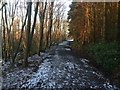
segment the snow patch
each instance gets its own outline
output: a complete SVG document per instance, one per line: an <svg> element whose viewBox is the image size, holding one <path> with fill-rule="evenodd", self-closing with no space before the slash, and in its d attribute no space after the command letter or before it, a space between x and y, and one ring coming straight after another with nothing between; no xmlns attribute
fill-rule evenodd
<svg viewBox="0 0 120 90"><path fill-rule="evenodd" d="M90 62L86 59L82 59L81 61L85 64L88 64Z"/></svg>
<svg viewBox="0 0 120 90"><path fill-rule="evenodd" d="M64 41L58 45L64 45L64 46L68 44L68 42L67 41Z"/></svg>
<svg viewBox="0 0 120 90"><path fill-rule="evenodd" d="M65 50L70 51L72 50L69 48L65 48Z"/></svg>

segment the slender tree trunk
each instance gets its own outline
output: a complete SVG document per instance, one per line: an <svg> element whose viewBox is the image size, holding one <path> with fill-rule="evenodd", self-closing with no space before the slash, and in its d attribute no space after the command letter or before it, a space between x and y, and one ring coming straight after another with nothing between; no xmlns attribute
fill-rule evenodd
<svg viewBox="0 0 120 90"><path fill-rule="evenodd" d="M118 30L117 35L117 40L120 44L120 0L118 3L118 29L117 32Z"/></svg>
<svg viewBox="0 0 120 90"><path fill-rule="evenodd" d="M106 5L104 1L103 6L103 22L102 35L102 40L105 41L105 5Z"/></svg>
<svg viewBox="0 0 120 90"><path fill-rule="evenodd" d="M50 32L50 47L52 43L52 42L51 38L52 39L51 33L52 35L52 28L53 16L53 10L54 2L52 2L51 5L51 11L50 20L50 24L49 28Z"/></svg>
<svg viewBox="0 0 120 90"><path fill-rule="evenodd" d="M51 2L51 6L50 19L49 23L48 32L46 38L46 48L49 47L49 36L50 38L50 47L51 45L51 37L52 29L52 25L53 19L52 21L53 17L53 10L54 2Z"/></svg>
<svg viewBox="0 0 120 90"><path fill-rule="evenodd" d="M3 8L2 10L2 23L3 27L2 25L3 29L3 56L5 60L5 63L7 61L7 57L6 46L6 40L5 27L5 23L3 15Z"/></svg>
<svg viewBox="0 0 120 90"><path fill-rule="evenodd" d="M29 53L30 51L30 50L32 43L34 31L36 23L36 21L38 10L39 2L37 2L36 5L34 18L33 26L32 27L32 31L30 37L30 42L29 46L30 44L29 49Z"/></svg>
<svg viewBox="0 0 120 90"><path fill-rule="evenodd" d="M1 72L2 64L2 25L0 25L0 30L1 28L0 33L0 63L1 61L0 66L0 76L2 76L2 70ZM1 23L2 19L0 16L0 18L0 24L3 24ZM2 84L2 81L0 81L0 84ZM1 88L3 86L0 86L0 90ZM1 16L1 12L0 14ZM1 0L0 2L1 3ZM1 7L1 4L0 5ZM3 12L2 11L2 13L3 13ZM3 16L3 15L2 14L2 16Z"/></svg>
<svg viewBox="0 0 120 90"><path fill-rule="evenodd" d="M0 16L0 62L2 62L2 23L1 20L2 22L2 17ZM2 63L0 63L0 76L2 76L1 67L2 69ZM0 0L0 6L1 8L1 4L2 4ZM2 84L1 81L0 84ZM1 85L0 87L1 89ZM3 11L2 12L3 14ZM1 12L0 14L1 15ZM3 15L2 14L2 16L3 16Z"/></svg>
<svg viewBox="0 0 120 90"><path fill-rule="evenodd" d="M8 45L7 56L9 59L10 57L10 35L8 25L7 17L7 13L6 6L5 7L5 20L7 31L8 40L7 41Z"/></svg>
<svg viewBox="0 0 120 90"><path fill-rule="evenodd" d="M28 20L27 24L26 37L26 47L25 51L24 64L23 63L24 67L27 67L28 65L28 57L30 53L29 51L30 47L30 36L31 22L31 14L32 6L32 2L28 2Z"/></svg>
<svg viewBox="0 0 120 90"><path fill-rule="evenodd" d="M42 47L43 43L43 37L44 25L44 20L46 11L47 3L48 2L45 2L45 6L43 12L40 17L40 39L39 43L40 41L39 46L38 54L40 57L40 50L41 52L43 45ZM43 5L43 2L42 3Z"/></svg>
<svg viewBox="0 0 120 90"><path fill-rule="evenodd" d="M15 34L15 30L13 28L13 31L11 32L13 32L11 37L12 41L11 42L11 48L12 46L11 52L12 62L14 65L13 57L14 59L15 47L15 42L14 44L15 40L15 37L14 39Z"/></svg>
<svg viewBox="0 0 120 90"><path fill-rule="evenodd" d="M96 40L96 11L95 7L96 9L95 4L94 2L94 8L93 6L94 10L94 33L93 31L94 35L93 33L94 42L95 44Z"/></svg>
<svg viewBox="0 0 120 90"><path fill-rule="evenodd" d="M110 19L111 15L111 5L110 7L111 3L112 2L106 2L105 7L105 40L106 42L110 42L113 41L109 39L111 39L110 36L111 32L111 28L112 24L111 25L112 21L111 23L111 17Z"/></svg>

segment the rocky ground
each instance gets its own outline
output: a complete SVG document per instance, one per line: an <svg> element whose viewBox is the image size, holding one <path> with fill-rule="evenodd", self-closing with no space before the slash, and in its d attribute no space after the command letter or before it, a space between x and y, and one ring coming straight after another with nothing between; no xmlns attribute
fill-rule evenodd
<svg viewBox="0 0 120 90"><path fill-rule="evenodd" d="M14 88L18 89L23 88L29 89L50 88L54 88L52 89L61 88L75 88L78 90L101 90L120 90L120 89L115 86L116 85L111 85L108 79L107 79L95 68L90 65L89 64L89 60L81 58L79 58L74 55L73 54L70 48L68 48L69 46L70 41L64 41L57 46L53 46L39 57L38 55L35 55L29 58L29 67L26 69L21 68L17 68L11 72L6 72L4 66L5 68L6 64L3 65L3 71L5 74L5 76L3 78L3 89L10 88ZM32 63L33 62L35 63Z"/></svg>

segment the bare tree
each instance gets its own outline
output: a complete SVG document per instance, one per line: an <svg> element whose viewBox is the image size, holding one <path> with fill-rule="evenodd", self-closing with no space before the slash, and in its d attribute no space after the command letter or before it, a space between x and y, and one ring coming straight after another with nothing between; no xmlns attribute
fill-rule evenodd
<svg viewBox="0 0 120 90"><path fill-rule="evenodd" d="M64 3L58 2L57 3L56 2L54 6L53 17L53 21L52 25L53 29L52 27L52 33L51 31L52 36L50 42L54 44L55 43L56 43L60 42L63 38L63 32L64 34L63 29L63 27L66 25L62 23L65 21L65 8L66 8ZM65 37L65 34L64 35Z"/></svg>
<svg viewBox="0 0 120 90"><path fill-rule="evenodd" d="M17 48L14 55L13 59L13 63L14 62L17 55L18 54L21 43L23 35L24 27L25 27L28 14L28 7L27 9L27 13L26 11L25 19L22 26L20 38L18 43Z"/></svg>
<svg viewBox="0 0 120 90"><path fill-rule="evenodd" d="M1 10L3 10L3 8L6 4L7 5L6 1L5 3L3 3L1 8L0 9Z"/></svg>
<svg viewBox="0 0 120 90"><path fill-rule="evenodd" d="M10 34L11 32L11 31L13 24L15 16L16 9L19 1L17 1L14 6L14 8L12 8L12 12L11 17L12 15L11 23L8 23L8 18L9 16L7 14L6 2L4 6L5 10L4 9L5 13L4 11L5 15L4 18L5 16L5 22L7 30L7 35L8 39L7 40L8 47L7 54L7 58L8 56L9 60L11 55L13 59L14 51L13 52L14 48L13 50L14 46L14 43L12 43ZM11 12L11 9L10 10ZM10 15L10 12L9 13Z"/></svg>

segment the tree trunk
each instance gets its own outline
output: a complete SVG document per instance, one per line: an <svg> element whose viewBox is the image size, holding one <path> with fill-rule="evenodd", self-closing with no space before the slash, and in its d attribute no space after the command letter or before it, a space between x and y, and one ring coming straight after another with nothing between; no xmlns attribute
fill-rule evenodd
<svg viewBox="0 0 120 90"><path fill-rule="evenodd" d="M3 30L2 28L3 32L3 56L5 60L5 63L7 61L7 57L6 46L6 39L5 35L6 37L5 30L5 23L3 15L3 8L2 10L2 24Z"/></svg>
<svg viewBox="0 0 120 90"><path fill-rule="evenodd" d="M117 40L120 44L120 0L118 3L118 29L117 36Z"/></svg>
<svg viewBox="0 0 120 90"><path fill-rule="evenodd" d="M27 67L28 65L28 57L30 53L29 51L30 47L30 35L31 21L31 12L32 6L32 2L28 2L28 20L27 24L26 37L26 47L25 51L24 64L23 63L24 67Z"/></svg>
<svg viewBox="0 0 120 90"><path fill-rule="evenodd" d="M39 2L37 2L36 5L34 18L33 26L32 27L32 31L30 37L30 42L29 46L30 44L29 49L29 53L30 51L30 50L32 43L34 31L36 23L36 21L38 10Z"/></svg>
<svg viewBox="0 0 120 90"><path fill-rule="evenodd" d="M114 33L112 31L112 25L113 25L111 17L112 16L111 9L112 8L111 5L113 3L109 2L106 2L105 7L105 40L106 42L110 42L114 40L113 39ZM113 35L113 36L111 35L112 33Z"/></svg>
<svg viewBox="0 0 120 90"><path fill-rule="evenodd" d="M10 57L10 32L9 31L7 18L7 14L6 5L5 7L5 20L7 31L8 40L7 41L8 45L7 56L9 59Z"/></svg>
<svg viewBox="0 0 120 90"><path fill-rule="evenodd" d="M51 45L51 37L52 29L52 25L53 19L52 21L53 17L53 10L54 2L51 2L51 6L50 19L49 23L48 32L46 38L46 48L49 47L49 36L50 38L50 47Z"/></svg>
<svg viewBox="0 0 120 90"><path fill-rule="evenodd" d="M45 2L45 6L43 12L42 14L41 12L40 21L40 36L39 47L38 54L40 57L40 50L41 52L43 45L42 47L43 43L43 37L44 25L45 11L46 13L47 2ZM42 3L43 5L43 2Z"/></svg>
<svg viewBox="0 0 120 90"><path fill-rule="evenodd" d="M95 2L93 7L94 9L94 33L93 31L94 35L93 33L94 44L96 41L96 11Z"/></svg>

